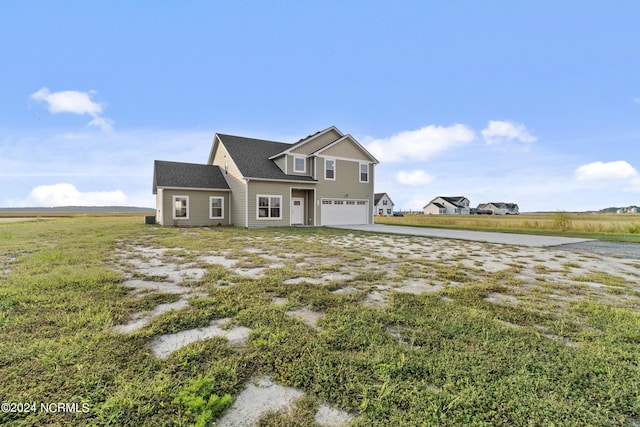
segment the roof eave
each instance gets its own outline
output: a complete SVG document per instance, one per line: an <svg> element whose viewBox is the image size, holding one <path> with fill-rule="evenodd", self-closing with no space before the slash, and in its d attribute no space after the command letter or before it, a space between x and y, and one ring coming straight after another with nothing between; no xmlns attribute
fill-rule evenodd
<svg viewBox="0 0 640 427"><path fill-rule="evenodd" d="M156 188L166 190L166 189L175 190L182 190L203 191L218 191L231 192L231 189L227 188L214 188L196 187L192 187L170 186L162 186L160 185Z"/></svg>
<svg viewBox="0 0 640 427"><path fill-rule="evenodd" d="M301 180L285 179L271 178L249 177L244 177L245 180L250 181L257 181L278 182L304 183L315 184L319 181L315 179L309 180Z"/></svg>

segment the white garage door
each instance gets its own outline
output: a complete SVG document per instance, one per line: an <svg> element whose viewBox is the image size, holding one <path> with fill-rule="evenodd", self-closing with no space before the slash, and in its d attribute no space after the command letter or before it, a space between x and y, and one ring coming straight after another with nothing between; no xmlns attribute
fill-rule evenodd
<svg viewBox="0 0 640 427"><path fill-rule="evenodd" d="M322 199L321 203L321 221L322 225L342 225L365 224L369 224L369 210L368 201L364 200L336 199Z"/></svg>

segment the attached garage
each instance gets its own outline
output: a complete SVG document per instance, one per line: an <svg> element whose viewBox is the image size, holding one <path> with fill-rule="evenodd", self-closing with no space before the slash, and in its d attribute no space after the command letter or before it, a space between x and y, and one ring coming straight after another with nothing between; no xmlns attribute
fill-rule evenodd
<svg viewBox="0 0 640 427"><path fill-rule="evenodd" d="M368 224L370 213L368 200L338 199L321 199L321 225L329 226L332 225L343 225Z"/></svg>

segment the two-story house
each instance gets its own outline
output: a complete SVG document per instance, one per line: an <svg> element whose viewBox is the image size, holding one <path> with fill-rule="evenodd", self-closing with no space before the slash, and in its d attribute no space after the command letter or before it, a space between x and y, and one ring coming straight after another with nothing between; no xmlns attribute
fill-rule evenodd
<svg viewBox="0 0 640 427"><path fill-rule="evenodd" d="M393 215L394 204L390 198L387 193L376 193L374 196L374 205L375 207L374 212L378 215L389 216Z"/></svg>
<svg viewBox="0 0 640 427"><path fill-rule="evenodd" d="M153 191L156 195L157 222L163 225L179 225L200 226L221 224L248 227L311 225L370 224L374 213L374 166L379 162L349 134L345 135L335 127L330 127L291 144L222 134L215 135L207 164L195 164L160 161L155 161Z"/></svg>

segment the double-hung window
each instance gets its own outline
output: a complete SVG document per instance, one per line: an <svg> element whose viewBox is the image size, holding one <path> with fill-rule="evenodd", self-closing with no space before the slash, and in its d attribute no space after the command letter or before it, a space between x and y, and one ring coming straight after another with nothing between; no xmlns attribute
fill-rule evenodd
<svg viewBox="0 0 640 427"><path fill-rule="evenodd" d="M210 219L224 219L224 197L219 197L211 196L210 199Z"/></svg>
<svg viewBox="0 0 640 427"><path fill-rule="evenodd" d="M360 172L359 177L359 181L362 183L368 183L369 181L369 165L365 163L360 163L359 170Z"/></svg>
<svg viewBox="0 0 640 427"><path fill-rule="evenodd" d="M173 219L189 219L189 196L173 196L173 207L174 205L173 214Z"/></svg>
<svg viewBox="0 0 640 427"><path fill-rule="evenodd" d="M306 159L303 157L294 157L294 172L299 173L305 173L306 171Z"/></svg>
<svg viewBox="0 0 640 427"><path fill-rule="evenodd" d="M257 195L257 219L282 219L282 196L270 195Z"/></svg>
<svg viewBox="0 0 640 427"><path fill-rule="evenodd" d="M331 159L325 158L324 165L325 163L325 179L328 180L335 180L336 170L335 172L336 167L336 163L335 159Z"/></svg>

